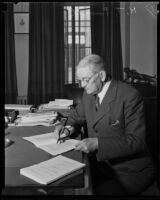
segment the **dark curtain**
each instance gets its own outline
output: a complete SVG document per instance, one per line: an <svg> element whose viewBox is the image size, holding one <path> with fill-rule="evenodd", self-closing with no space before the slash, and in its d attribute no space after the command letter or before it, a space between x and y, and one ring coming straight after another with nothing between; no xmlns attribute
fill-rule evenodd
<svg viewBox="0 0 160 200"><path fill-rule="evenodd" d="M12 104L16 103L17 101L17 94L18 96L17 87L16 66L15 59L15 48L14 31L14 27L13 8L13 4L11 3L7 3L6 6L5 14L4 15L5 33L4 37L5 41L5 54L4 52L5 60L4 58L5 64L5 103Z"/></svg>
<svg viewBox="0 0 160 200"><path fill-rule="evenodd" d="M30 18L29 22L30 26L29 53L29 72L28 95L28 104L36 104L47 103L55 98L63 98L64 94L64 19L63 6L54 2L50 3L30 3Z"/></svg>
<svg viewBox="0 0 160 200"><path fill-rule="evenodd" d="M101 55L104 61L105 59L107 72L114 78L118 80L123 80L123 72L122 55L121 42L120 21L120 3L118 2L92 2L91 5L91 33L92 49L92 53Z"/></svg>

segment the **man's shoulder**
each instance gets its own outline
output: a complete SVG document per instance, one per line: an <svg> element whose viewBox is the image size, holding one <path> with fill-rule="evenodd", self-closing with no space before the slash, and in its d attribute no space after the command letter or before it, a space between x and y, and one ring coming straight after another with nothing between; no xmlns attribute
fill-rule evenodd
<svg viewBox="0 0 160 200"><path fill-rule="evenodd" d="M116 81L119 88L122 89L131 90L134 91L132 90L137 91L137 89L129 83L127 83L123 81L118 80ZM114 81L115 81L115 80L114 79Z"/></svg>
<svg viewBox="0 0 160 200"><path fill-rule="evenodd" d="M126 96L131 96L129 95L133 96L131 95L136 96L138 95L139 96L141 96L141 95L137 89L129 83L128 83L121 81L117 80L116 82L119 93L125 94L123 95Z"/></svg>

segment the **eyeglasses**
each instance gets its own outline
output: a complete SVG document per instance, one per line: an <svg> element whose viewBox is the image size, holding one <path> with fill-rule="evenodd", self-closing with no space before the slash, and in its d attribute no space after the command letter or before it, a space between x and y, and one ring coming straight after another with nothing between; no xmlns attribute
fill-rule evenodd
<svg viewBox="0 0 160 200"><path fill-rule="evenodd" d="M90 77L83 78L80 80L78 80L78 83L81 85L82 82L85 82L87 85L93 77L97 74L99 74L97 73L99 72L95 73Z"/></svg>

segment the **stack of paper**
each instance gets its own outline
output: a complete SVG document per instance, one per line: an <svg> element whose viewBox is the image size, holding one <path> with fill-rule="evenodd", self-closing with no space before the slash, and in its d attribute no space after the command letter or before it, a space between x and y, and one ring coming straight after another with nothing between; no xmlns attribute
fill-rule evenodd
<svg viewBox="0 0 160 200"><path fill-rule="evenodd" d="M5 104L5 109L7 110L11 110L9 109L13 110L11 109L18 110L25 110L23 111L27 110L25 111L30 111L30 110L33 105L28 105L14 104Z"/></svg>
<svg viewBox="0 0 160 200"><path fill-rule="evenodd" d="M54 105L65 106L67 107L72 105L73 104L73 100L65 99L55 99L54 101L50 101L48 105L50 106Z"/></svg>
<svg viewBox="0 0 160 200"><path fill-rule="evenodd" d="M42 109L46 110L50 110L54 109L52 110L56 109L54 110L59 109L69 109L70 106L73 105L73 100L65 99L56 99L53 101L51 101L47 104L43 104L39 106L39 110L44 110Z"/></svg>
<svg viewBox="0 0 160 200"><path fill-rule="evenodd" d="M61 155L56 157L40 163L35 165L20 169L20 174L32 179L37 182L45 185L57 180L58 179L71 173L85 166L85 164L79 162L63 156Z"/></svg>
<svg viewBox="0 0 160 200"><path fill-rule="evenodd" d="M16 126L35 126L39 125L48 126L52 126L54 124L57 117L57 112L47 112L43 113L29 113L25 115L23 115L16 120L15 121Z"/></svg>
<svg viewBox="0 0 160 200"><path fill-rule="evenodd" d="M28 137L24 137L22 138L30 142L31 142L36 146L41 149L51 154L52 155L57 155L71 150L75 148L75 145L78 141L79 140L69 139L64 142L59 144L57 144L58 135L54 132L52 133L48 133L32 136Z"/></svg>

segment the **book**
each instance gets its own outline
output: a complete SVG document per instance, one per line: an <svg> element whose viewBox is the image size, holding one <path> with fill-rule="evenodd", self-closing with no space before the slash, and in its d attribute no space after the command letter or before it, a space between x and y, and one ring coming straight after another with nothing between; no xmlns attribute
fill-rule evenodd
<svg viewBox="0 0 160 200"><path fill-rule="evenodd" d="M80 140L70 139L69 139L62 143L59 143L57 144L58 135L56 133L52 132L51 133L47 133L33 136L28 137L24 137L22 138L32 143L37 147L49 153L50 154L55 156L56 155L61 154L68 151L73 150L75 148L75 144Z"/></svg>
<svg viewBox="0 0 160 200"><path fill-rule="evenodd" d="M20 174L25 176L41 184L42 184L46 185L63 177L71 173L84 167L85 167L85 164L66 157L61 155L57 156L48 160L28 167L22 168L20 170Z"/></svg>

